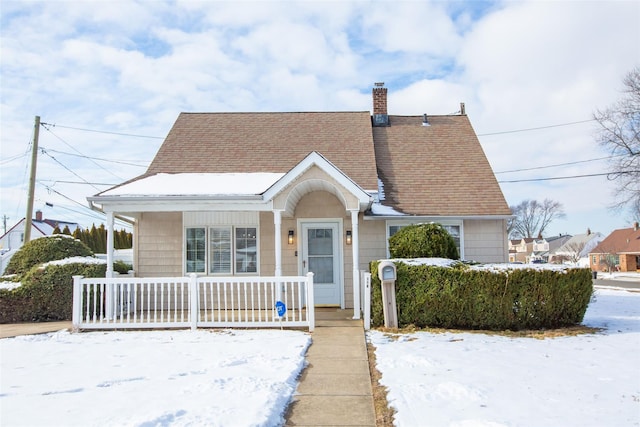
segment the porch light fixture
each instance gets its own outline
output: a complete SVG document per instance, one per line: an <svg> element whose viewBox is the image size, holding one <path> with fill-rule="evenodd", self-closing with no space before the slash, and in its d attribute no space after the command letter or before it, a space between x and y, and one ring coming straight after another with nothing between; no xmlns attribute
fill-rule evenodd
<svg viewBox="0 0 640 427"><path fill-rule="evenodd" d="M347 245L351 245L352 243L352 232L351 230L347 230L346 233L346 243Z"/></svg>
<svg viewBox="0 0 640 427"><path fill-rule="evenodd" d="M292 229L291 228L288 232L288 244L291 245L294 243L294 230Z"/></svg>

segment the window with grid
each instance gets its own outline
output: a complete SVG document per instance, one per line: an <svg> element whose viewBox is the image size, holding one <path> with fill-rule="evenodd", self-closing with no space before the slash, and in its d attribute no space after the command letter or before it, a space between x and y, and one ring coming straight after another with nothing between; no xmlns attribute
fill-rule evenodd
<svg viewBox="0 0 640 427"><path fill-rule="evenodd" d="M187 273L200 273L220 275L241 274L254 274L258 272L258 250L257 227L239 227L225 226L223 227L190 227L185 229L185 269Z"/></svg>
<svg viewBox="0 0 640 427"><path fill-rule="evenodd" d="M204 273L206 266L206 232L205 228L188 228L185 235L186 241L186 273Z"/></svg>

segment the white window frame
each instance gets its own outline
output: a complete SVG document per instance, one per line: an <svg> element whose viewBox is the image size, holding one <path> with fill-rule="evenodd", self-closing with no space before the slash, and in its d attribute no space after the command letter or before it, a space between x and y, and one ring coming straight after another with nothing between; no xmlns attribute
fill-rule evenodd
<svg viewBox="0 0 640 427"><path fill-rule="evenodd" d="M390 257L389 243L390 233L390 227L393 226L405 227L411 225L421 224L436 223L446 228L448 226L458 226L460 235L459 240L460 245L458 249L460 258L462 261L464 258L464 233L463 220L439 220L435 219L431 220L426 220L387 220L385 228L386 236L386 251L387 257Z"/></svg>
<svg viewBox="0 0 640 427"><path fill-rule="evenodd" d="M260 229L258 225L240 224L236 225L222 224L194 224L183 227L183 247L182 251L183 265L183 270L187 275L192 273L187 271L187 229L193 229L204 228L205 232L205 272L193 272L201 276L260 276ZM210 263L211 253L210 242L211 236L211 228L231 229L231 272L215 273L212 272ZM256 272L236 272L236 230L240 228L254 228L256 231Z"/></svg>
<svg viewBox="0 0 640 427"><path fill-rule="evenodd" d="M195 273L196 274L206 274L207 270L208 258L207 249L208 241L208 237L207 228L203 226L194 226L192 227L185 227L183 235L183 271L187 274ZM188 262L187 254L188 250L187 237L188 230L191 230L204 229L204 252L205 256L204 263L204 272L194 271L188 271L187 267L189 260Z"/></svg>

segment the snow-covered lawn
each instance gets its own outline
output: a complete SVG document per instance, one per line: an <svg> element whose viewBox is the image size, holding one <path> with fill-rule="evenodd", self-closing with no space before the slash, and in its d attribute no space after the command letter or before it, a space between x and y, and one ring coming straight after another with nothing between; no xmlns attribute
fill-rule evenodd
<svg viewBox="0 0 640 427"><path fill-rule="evenodd" d="M370 331L369 338L376 347L377 365L382 374L381 383L389 388L388 401L396 409L395 426L454 426L458 427L537 426L640 426L640 294L621 290L598 289L585 317L584 325L605 329L602 333L547 339L515 338L477 333L434 333L422 332L391 337L378 331Z"/></svg>
<svg viewBox="0 0 640 427"><path fill-rule="evenodd" d="M274 426L283 423L283 413L296 385L296 378L304 365L304 354L311 340L308 334L295 331L197 331L98 332L75 334L65 332L0 339L0 426L68 426L79 425L158 426L181 425L231 426ZM391 337L373 330L368 336L376 346L378 369L383 373L382 383L389 388L389 403L397 409L396 426L640 426L640 294L621 290L599 289L585 316L586 325L605 329L601 333L549 339L515 338L477 333L414 333Z"/></svg>
<svg viewBox="0 0 640 427"><path fill-rule="evenodd" d="M273 426L283 423L283 413L297 385L296 377L304 366L304 354L310 342L309 334L296 331L173 331L68 333L64 331L49 334L25 336L0 340L0 426L161 426L176 425L231 426Z"/></svg>

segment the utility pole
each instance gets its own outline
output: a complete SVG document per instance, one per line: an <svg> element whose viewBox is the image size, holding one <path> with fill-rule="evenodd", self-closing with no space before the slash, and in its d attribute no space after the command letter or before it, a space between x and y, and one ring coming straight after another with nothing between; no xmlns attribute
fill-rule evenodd
<svg viewBox="0 0 640 427"><path fill-rule="evenodd" d="M7 226L7 220L10 218L6 216L8 215L3 215L3 219L2 217L3 223L3 235L6 234Z"/></svg>
<svg viewBox="0 0 640 427"><path fill-rule="evenodd" d="M32 150L31 165L29 183L26 217L25 218L24 243L30 242L32 224L32 220L34 199L37 162L38 145L40 122L40 116L35 116L33 145Z"/></svg>

